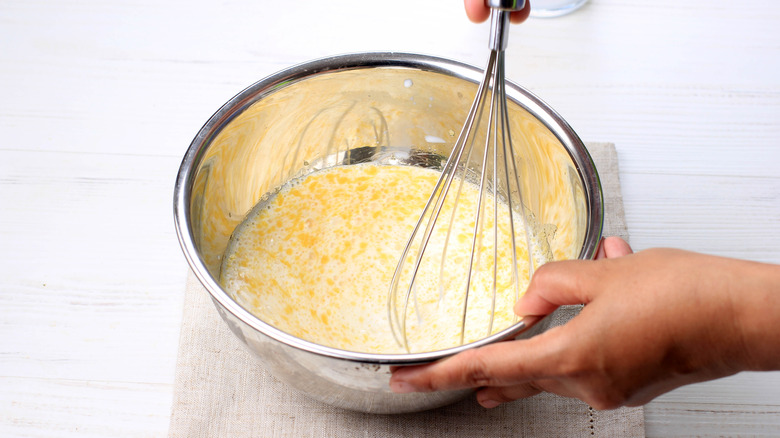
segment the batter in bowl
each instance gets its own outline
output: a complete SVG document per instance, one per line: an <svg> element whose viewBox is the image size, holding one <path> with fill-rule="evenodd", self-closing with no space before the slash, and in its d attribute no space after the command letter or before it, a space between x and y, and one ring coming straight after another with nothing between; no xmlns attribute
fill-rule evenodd
<svg viewBox="0 0 780 438"><path fill-rule="evenodd" d="M236 301L265 322L302 339L345 350L375 353L405 353L393 337L387 311L389 286L400 255L414 226L440 175L438 171L412 166L365 163L327 168L293 181L260 202L234 232L223 259L220 283ZM410 352L432 351L459 345L462 310L478 194L477 186L464 184L448 246L443 271L441 267L441 255L448 226L436 227L415 285L416 300L409 306L406 323ZM522 224L515 224L519 282L515 285L511 264L510 215L504 210L498 214L498 255L497 296L492 332L500 331L517 321L512 309L518 293L525 291L528 281L528 250ZM478 246L478 262L470 290L465 336L465 343L486 337L491 312L494 252L493 200L489 196L484 202L482 237ZM531 244L537 266L550 258L542 250L545 246ZM440 216L447 225L453 212L448 204ZM405 271L399 290L406 291L409 276Z"/></svg>

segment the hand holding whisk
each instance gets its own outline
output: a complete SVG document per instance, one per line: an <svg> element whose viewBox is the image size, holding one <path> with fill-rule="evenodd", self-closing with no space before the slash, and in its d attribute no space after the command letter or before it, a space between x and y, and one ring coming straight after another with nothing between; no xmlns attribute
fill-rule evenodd
<svg viewBox="0 0 780 438"><path fill-rule="evenodd" d="M417 295L421 282L430 287L430 270L438 271L437 286L429 289L438 289L438 298L433 305L458 312L460 324L457 345L494 333L497 300L509 302L509 310L521 294L521 284L533 275L534 265L532 234L523 201L521 175L512 142L507 111L504 66L504 51L507 45L510 13L523 9L526 0L486 0L491 10L490 53L487 65L465 122L439 179L405 247L392 279L388 300L388 315L395 339L406 352L412 351L408 314L412 312L418 317L411 323L419 329L423 304ZM441 306L446 296L460 302L454 307ZM484 328L468 331L479 334L467 334L467 325L484 324ZM518 322L513 314L510 321L503 322L499 329ZM463 226L469 227L468 238L464 238ZM450 262L457 263L460 268L453 270ZM439 270L427 268L438 263ZM462 283L455 277L464 276Z"/></svg>

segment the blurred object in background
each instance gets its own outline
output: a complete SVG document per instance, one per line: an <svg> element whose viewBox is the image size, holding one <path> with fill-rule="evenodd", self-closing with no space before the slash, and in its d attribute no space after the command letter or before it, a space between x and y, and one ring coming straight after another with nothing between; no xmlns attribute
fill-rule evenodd
<svg viewBox="0 0 780 438"><path fill-rule="evenodd" d="M568 14L582 7L588 0L532 0L530 16L536 18L549 18L556 17Z"/></svg>

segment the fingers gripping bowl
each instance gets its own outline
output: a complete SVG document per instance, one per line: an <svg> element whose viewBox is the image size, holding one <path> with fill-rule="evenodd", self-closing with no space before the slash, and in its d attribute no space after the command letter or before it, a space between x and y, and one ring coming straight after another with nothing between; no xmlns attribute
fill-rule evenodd
<svg viewBox="0 0 780 438"><path fill-rule="evenodd" d="M517 337L530 336L546 328L545 319L529 330L521 324L512 325L475 341L435 351L375 353L338 348L297 336L262 318L221 286L220 275L231 236L260 200L292 180L334 166L371 162L438 169L452 150L454 137L461 127L482 75L479 69L449 60L420 55L392 53L366 53L331 57L295 66L259 81L232 98L209 119L196 136L185 155L176 182L174 197L175 225L182 249L192 270L210 294L217 309L231 331L278 378L318 400L347 409L376 413L395 413L419 411L449 404L466 396L468 391L397 395L389 390L390 367L432 362L470 348ZM595 167L583 143L561 117L528 91L508 82L507 89L509 119L518 162L524 163L524 184L533 189L526 192L525 206L537 221L552 230L545 240L553 259L593 258L601 235L603 212L601 189ZM387 289L370 292L385 296Z"/></svg>

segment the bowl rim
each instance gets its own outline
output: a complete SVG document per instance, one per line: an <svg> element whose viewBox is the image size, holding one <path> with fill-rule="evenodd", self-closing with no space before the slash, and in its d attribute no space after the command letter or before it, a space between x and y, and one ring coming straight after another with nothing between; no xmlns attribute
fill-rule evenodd
<svg viewBox="0 0 780 438"><path fill-rule="evenodd" d="M183 158L175 182L173 203L174 223L178 240L190 268L209 293L216 304L253 329L288 346L319 355L348 361L374 364L409 365L432 362L469 349L512 338L530 328L530 324L520 322L492 335L470 343L446 349L427 352L386 354L355 352L326 346L295 337L263 321L241 306L226 293L212 276L198 254L190 224L190 202L194 177L202 159L211 142L224 126L248 107L269 94L303 80L322 74L359 69L396 67L427 71L446 75L478 84L482 80L483 70L461 62L428 55L400 52L363 52L331 56L304 62L281 70L254 83L230 99L213 114L194 137ZM548 105L528 90L508 80L506 86L508 98L537 117L561 142L569 154L578 173L583 180L588 212L588 225L578 259L591 259L595 256L603 231L604 206L601 182L593 160L582 141L567 122Z"/></svg>

